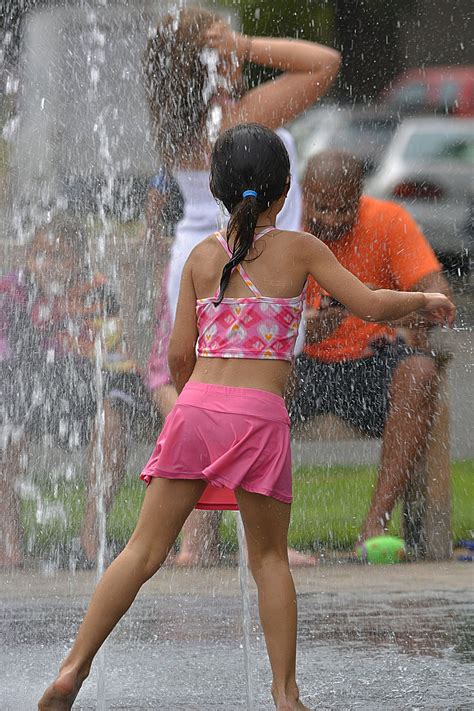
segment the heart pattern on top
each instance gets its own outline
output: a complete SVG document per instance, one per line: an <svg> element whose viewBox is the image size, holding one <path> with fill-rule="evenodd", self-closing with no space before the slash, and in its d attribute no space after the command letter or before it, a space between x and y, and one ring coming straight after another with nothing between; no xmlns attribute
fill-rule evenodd
<svg viewBox="0 0 474 711"><path fill-rule="evenodd" d="M280 301L250 297L230 304L228 299L217 307L210 301L202 300L196 306L198 334L197 355L221 357L292 360L293 353L304 303L304 293L297 302Z"/></svg>

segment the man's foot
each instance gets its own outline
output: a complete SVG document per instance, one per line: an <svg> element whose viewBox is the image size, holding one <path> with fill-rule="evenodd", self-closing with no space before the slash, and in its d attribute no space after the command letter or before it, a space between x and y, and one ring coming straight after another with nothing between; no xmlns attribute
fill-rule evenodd
<svg viewBox="0 0 474 711"><path fill-rule="evenodd" d="M87 675L80 675L78 671L74 668L70 669L64 668L59 674L56 680L48 688L43 695L38 704L39 711L68 711L71 709L84 680Z"/></svg>
<svg viewBox="0 0 474 711"><path fill-rule="evenodd" d="M317 565L318 561L314 555L303 553L291 548L288 548L289 567L313 567Z"/></svg>

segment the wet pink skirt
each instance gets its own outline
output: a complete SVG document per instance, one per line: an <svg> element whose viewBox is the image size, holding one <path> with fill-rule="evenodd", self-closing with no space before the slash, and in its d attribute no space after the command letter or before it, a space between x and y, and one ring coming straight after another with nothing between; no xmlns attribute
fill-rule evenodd
<svg viewBox="0 0 474 711"><path fill-rule="evenodd" d="M154 450L140 478L148 484L154 476L175 479L203 479L209 483L196 507L203 509L238 509L233 491L239 487L249 492L266 495L286 503L292 502L291 456L289 419L283 398L267 391L248 388L239 388L188 381L165 423Z"/></svg>

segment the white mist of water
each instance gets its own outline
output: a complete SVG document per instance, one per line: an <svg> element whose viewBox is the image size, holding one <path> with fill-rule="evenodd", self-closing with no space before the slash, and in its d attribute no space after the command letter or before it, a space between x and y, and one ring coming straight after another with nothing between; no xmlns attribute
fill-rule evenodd
<svg viewBox="0 0 474 711"><path fill-rule="evenodd" d="M252 624L250 600L250 584L246 541L244 528L240 512L237 516L237 532L239 551L239 577L242 600L243 644L245 670L246 676L246 686L247 706L250 711L256 708L255 703L255 686L253 678L251 647L251 638Z"/></svg>
<svg viewBox="0 0 474 711"><path fill-rule="evenodd" d="M98 544L96 576L97 580L102 576L105 568L106 544L106 526L105 491L106 483L104 467L104 456L103 452L104 442L104 414L103 391L103 355L101 338L100 334L96 337L95 346L96 383L97 393L96 438L94 457L96 482L96 502L98 537ZM106 688L105 684L106 668L105 647L103 646L97 655L97 711L106 711Z"/></svg>

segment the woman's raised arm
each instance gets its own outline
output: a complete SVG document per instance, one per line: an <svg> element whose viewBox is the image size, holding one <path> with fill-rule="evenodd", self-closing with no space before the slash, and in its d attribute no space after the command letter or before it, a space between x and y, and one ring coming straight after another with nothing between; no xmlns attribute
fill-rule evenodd
<svg viewBox="0 0 474 711"><path fill-rule="evenodd" d="M248 61L283 71L283 75L247 92L241 100L224 108L223 129L241 122L257 122L272 128L277 128L294 118L319 98L325 95L337 76L341 60L339 51L316 43L302 40L245 36L232 31L228 25L218 22L207 32L208 46L217 50L223 61L231 62L235 57L239 64Z"/></svg>

